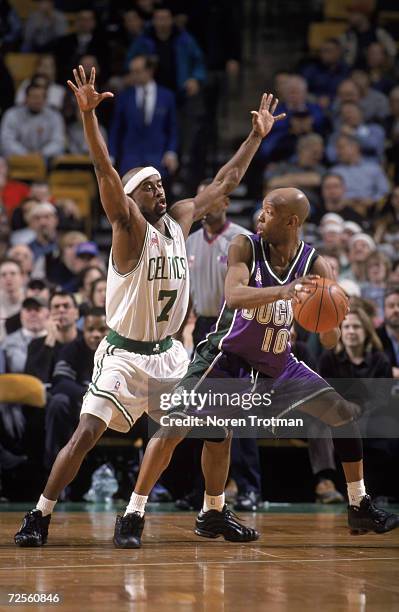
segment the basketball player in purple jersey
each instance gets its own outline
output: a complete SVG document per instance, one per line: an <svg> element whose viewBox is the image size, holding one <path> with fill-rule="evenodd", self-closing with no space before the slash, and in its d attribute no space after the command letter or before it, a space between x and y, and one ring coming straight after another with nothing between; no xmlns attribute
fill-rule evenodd
<svg viewBox="0 0 399 612"><path fill-rule="evenodd" d="M399 526L399 516L375 507L366 493L363 478L363 463L362 442L356 419L360 411L358 406L344 399L323 379L293 356L290 349L289 330L293 318L291 301L299 299L299 292L309 292L316 276L331 278L330 266L315 250L300 239L300 230L309 212L309 203L302 191L293 188L275 189L265 197L256 235L247 236L241 235L234 238L229 249L228 271L225 284L225 300L215 328L199 346L186 374L179 384L179 389L202 390L208 378L236 378L249 371L255 372L255 379L271 378L273 386L273 414L280 417L295 408L320 419L331 427L336 451L341 460L348 487L348 522L352 533L360 534L369 531L384 533ZM227 477L228 461L222 460L227 469L224 474L218 471L219 482L213 482L214 495L205 494L207 511L202 510L197 517L195 533L212 539L221 535L230 540L248 541L257 537L256 532L240 525L232 527L226 517L226 507L224 503L224 488ZM148 445L135 490L144 494L149 491L169 462L175 447L182 438L154 437ZM320 334L320 339L324 347L330 349L335 346L340 336L339 328ZM186 414L196 414L191 406L182 410ZM222 443L223 453L229 453L228 444Z"/></svg>

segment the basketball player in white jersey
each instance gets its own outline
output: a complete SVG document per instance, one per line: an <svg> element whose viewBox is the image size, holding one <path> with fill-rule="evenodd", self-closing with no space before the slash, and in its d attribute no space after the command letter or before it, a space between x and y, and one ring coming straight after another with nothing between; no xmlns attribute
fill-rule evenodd
<svg viewBox="0 0 399 612"><path fill-rule="evenodd" d="M270 131L275 121L285 116L273 116L278 101L271 95L264 94L258 111L253 111L251 133L234 156L217 174L213 182L194 198L178 202L167 212L164 190L159 172L153 167L131 169L121 180L111 163L105 142L99 130L94 108L103 100L114 95L110 92L98 93L94 89L95 72L93 67L88 83L82 67L74 70L75 83L68 82L76 97L81 113L85 134L97 177L102 204L112 228L112 246L109 263L106 299L107 323L111 331L96 352L93 378L83 402L80 422L70 441L58 454L45 488L35 509L26 514L20 530L15 536L15 543L20 546L40 546L46 543L51 514L60 493L75 477L86 455L93 447L107 428L127 432L148 407L148 380L153 379L179 379L183 377L188 365L187 355L181 343L170 337L179 330L187 310L189 290L188 268L185 245L192 223L204 217L214 203L232 191L239 183L262 140ZM114 540L116 547L138 548L144 523L144 506L148 496L133 493L124 517L117 517ZM206 489L212 496L213 480L229 468L219 460L224 454L223 443L205 442L203 460ZM255 540L254 530L248 530Z"/></svg>

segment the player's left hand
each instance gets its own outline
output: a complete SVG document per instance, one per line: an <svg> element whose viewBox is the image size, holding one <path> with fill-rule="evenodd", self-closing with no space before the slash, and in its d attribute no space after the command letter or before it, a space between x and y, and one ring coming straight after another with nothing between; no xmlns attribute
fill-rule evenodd
<svg viewBox="0 0 399 612"><path fill-rule="evenodd" d="M74 93L79 107L82 112L89 112L95 109L102 100L113 97L115 95L111 92L98 93L94 88L96 72L94 67L92 67L88 83L83 66L79 65L78 70L74 68L73 73L75 78L76 86L71 80L67 80L67 84Z"/></svg>
<svg viewBox="0 0 399 612"><path fill-rule="evenodd" d="M274 114L278 104L278 98L276 98L271 94L264 93L258 111L251 111L253 132L257 135L264 139L269 132L270 132L275 122L285 118L287 114L283 113L276 116Z"/></svg>

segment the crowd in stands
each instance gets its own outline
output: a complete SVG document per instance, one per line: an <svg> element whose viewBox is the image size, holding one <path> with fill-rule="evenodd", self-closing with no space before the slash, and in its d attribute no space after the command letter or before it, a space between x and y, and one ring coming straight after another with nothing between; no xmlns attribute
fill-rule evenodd
<svg viewBox="0 0 399 612"><path fill-rule="evenodd" d="M237 79L242 68L241 33L242 2L222 0L160 3L155 0L92 2L89 7L53 0L37 0L37 8L24 22L8 0L0 2L0 373L32 374L46 385L48 399L41 425L43 470L47 474L60 448L67 442L78 420L81 402L92 373L94 352L106 333L105 302L107 256L92 239L83 213L73 195L57 196L50 176L58 157L64 154L87 155L88 151L76 103L65 83L79 63L88 75L95 65L98 91L112 91L116 98L99 106L97 115L115 167L122 174L133 167L151 165L159 168L169 194L176 177L191 196L206 173L207 163L217 149L219 138L218 119L229 79ZM399 378L399 81L398 43L359 3L349 13L347 28L341 38L327 38L315 55L305 54L299 64L264 77L280 100L277 112L286 112L286 119L276 124L262 146L249 174L248 192L254 196L254 225L262 193L278 187L298 187L308 195L312 210L303 235L329 262L337 280L351 298L352 309L342 325L342 339L336 350L322 353L316 336L293 329L293 340L322 375L331 378ZM25 460L26 439L31 435L24 406L5 407L0 401L0 474ZM44 161L45 174L27 182L15 176L15 157L38 153ZM336 499L319 484L333 478L334 456L327 448L322 466L308 449L321 501ZM37 54L32 75L15 81L7 58L16 53ZM399 461L398 440L380 441L388 461ZM376 478L375 495L399 495ZM76 9L72 29L67 5ZM247 218L246 229L253 229L253 219Z"/></svg>

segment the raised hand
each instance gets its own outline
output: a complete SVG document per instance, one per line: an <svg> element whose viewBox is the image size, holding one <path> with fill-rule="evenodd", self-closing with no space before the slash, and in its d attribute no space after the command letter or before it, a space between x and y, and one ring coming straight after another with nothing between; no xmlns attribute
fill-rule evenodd
<svg viewBox="0 0 399 612"><path fill-rule="evenodd" d="M115 95L110 92L99 93L94 89L95 77L95 68L92 66L90 77L88 83L87 81L83 66L79 65L78 70L74 68L73 72L76 84L69 80L67 82L68 85L74 93L79 107L82 112L88 112L96 108L101 101L107 98L111 98Z"/></svg>
<svg viewBox="0 0 399 612"><path fill-rule="evenodd" d="M252 126L255 133L262 138L265 138L272 128L275 122L285 118L287 114L283 113L276 116L273 116L278 104L278 99L274 98L273 94L268 94L264 93L262 97L259 109L258 111L252 111Z"/></svg>

